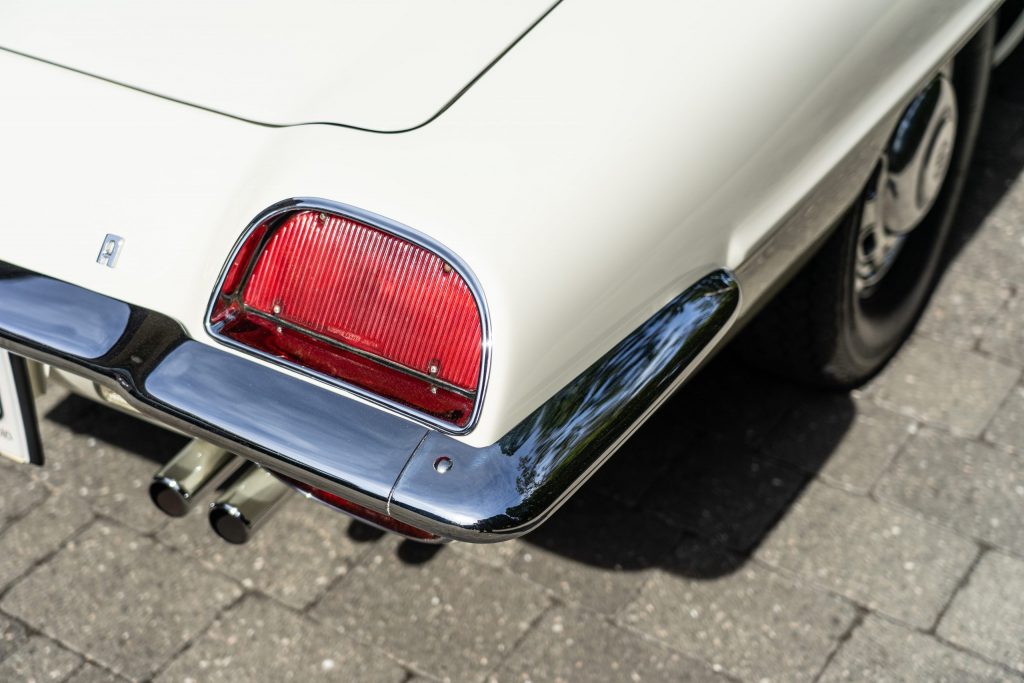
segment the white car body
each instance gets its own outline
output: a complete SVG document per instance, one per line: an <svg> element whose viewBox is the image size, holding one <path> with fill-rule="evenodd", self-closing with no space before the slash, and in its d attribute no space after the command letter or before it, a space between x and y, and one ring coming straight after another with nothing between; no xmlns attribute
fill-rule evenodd
<svg viewBox="0 0 1024 683"><path fill-rule="evenodd" d="M473 448L493 444L687 288L716 268L736 273L741 296L736 321L750 315L856 197L904 105L997 9L998 0L864 0L843 3L814 0L625 3L596 0L326 2L297 0L283 10L278 3L168 2L13 0L0 7L0 147L2 151L3 261L169 316L201 343L224 349L204 325L212 290L238 237L260 211L288 197L318 197L360 208L413 228L452 250L477 277L491 318L490 367L480 419L470 432L453 438ZM95 257L107 232L125 238L117 268L98 267ZM318 381L264 360L257 361L302 383Z"/></svg>

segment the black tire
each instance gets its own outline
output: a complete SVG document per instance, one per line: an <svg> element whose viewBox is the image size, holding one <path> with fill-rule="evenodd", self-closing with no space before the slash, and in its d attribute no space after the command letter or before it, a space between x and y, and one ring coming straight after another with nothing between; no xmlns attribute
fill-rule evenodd
<svg viewBox="0 0 1024 683"><path fill-rule="evenodd" d="M920 225L909 235L893 266L875 292L865 299L854 290L862 200L853 206L815 256L765 308L737 340L742 355L761 368L821 387L848 388L860 385L876 374L909 336L935 285L944 249L962 195L978 133L990 78L994 25L991 21L956 57L953 79L960 119L951 166L938 198Z"/></svg>

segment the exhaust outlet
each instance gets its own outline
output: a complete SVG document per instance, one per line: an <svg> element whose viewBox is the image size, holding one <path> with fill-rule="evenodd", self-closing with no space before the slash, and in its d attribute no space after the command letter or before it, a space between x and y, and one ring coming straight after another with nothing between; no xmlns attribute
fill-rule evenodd
<svg viewBox="0 0 1024 683"><path fill-rule="evenodd" d="M160 510L172 517L182 517L188 512L192 505L205 489L214 488L228 476L234 469L231 465L240 459L223 449L197 439L189 442L177 455L155 474L149 489L150 498Z"/></svg>
<svg viewBox="0 0 1024 683"><path fill-rule="evenodd" d="M223 539L234 544L242 544L248 541L257 530L286 499L286 495L293 489L262 467L253 465L212 505L209 514L209 519L212 529Z"/></svg>

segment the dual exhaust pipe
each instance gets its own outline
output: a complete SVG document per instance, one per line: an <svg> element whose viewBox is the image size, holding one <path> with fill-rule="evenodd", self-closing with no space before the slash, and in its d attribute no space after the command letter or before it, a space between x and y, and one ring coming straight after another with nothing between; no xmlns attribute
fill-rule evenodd
<svg viewBox="0 0 1024 683"><path fill-rule="evenodd" d="M211 527L222 539L235 544L245 543L286 499L292 488L266 470L242 459L223 449L198 440L193 440L155 474L149 490L151 499L160 510L173 517L181 517L187 514L202 495L233 479L228 487L210 507L209 516Z"/></svg>

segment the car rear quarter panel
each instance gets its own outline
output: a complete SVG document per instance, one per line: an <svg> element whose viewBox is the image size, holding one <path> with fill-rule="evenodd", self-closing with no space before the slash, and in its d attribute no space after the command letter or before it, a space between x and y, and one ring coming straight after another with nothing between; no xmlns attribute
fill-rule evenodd
<svg viewBox="0 0 1024 683"><path fill-rule="evenodd" d="M484 411L476 429L461 440L475 447L494 442L681 291L715 267L739 268L809 196L819 180L851 153L994 10L995 0L893 0L680 3L565 0L438 120L410 133L383 135L323 125L273 129L230 119L7 53L0 53L0 87L8 97L0 114L5 260L173 316L198 340L216 344L204 331L203 314L224 260L248 222L265 207L290 196L322 197L361 207L426 233L460 255L480 280L491 313L493 353ZM117 268L100 267L94 259L106 232L127 240Z"/></svg>

